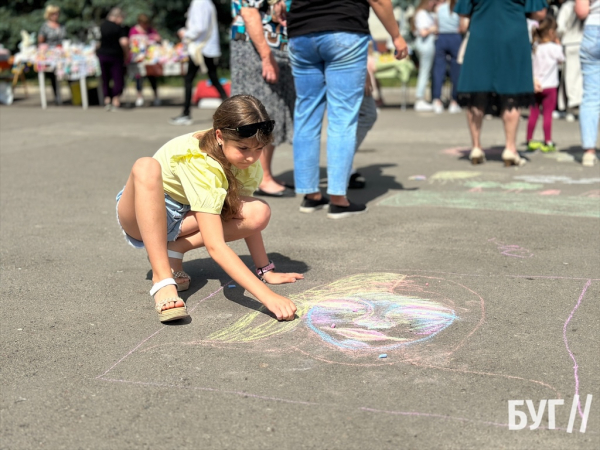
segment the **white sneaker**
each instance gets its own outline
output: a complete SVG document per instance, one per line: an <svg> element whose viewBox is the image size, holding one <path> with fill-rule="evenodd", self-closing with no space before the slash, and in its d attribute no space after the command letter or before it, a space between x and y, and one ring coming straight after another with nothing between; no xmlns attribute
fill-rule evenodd
<svg viewBox="0 0 600 450"><path fill-rule="evenodd" d="M433 110L435 114L442 114L444 111L444 107L441 101L439 100L434 100L433 105Z"/></svg>
<svg viewBox="0 0 600 450"><path fill-rule="evenodd" d="M598 159L595 153L593 153L585 152L582 158L582 165L588 167L593 167L598 161Z"/></svg>
<svg viewBox="0 0 600 450"><path fill-rule="evenodd" d="M169 123L173 125L192 125L193 121L190 115L181 115L170 120Z"/></svg>
<svg viewBox="0 0 600 450"><path fill-rule="evenodd" d="M567 122L574 122L576 119L573 113L568 113L565 118Z"/></svg>
<svg viewBox="0 0 600 450"><path fill-rule="evenodd" d="M455 102L451 102L449 106L448 111L450 114L454 114L461 113L462 111L461 107Z"/></svg>
<svg viewBox="0 0 600 450"><path fill-rule="evenodd" d="M421 99L417 100L414 105L414 111L419 112L432 112L433 110L433 105Z"/></svg>
<svg viewBox="0 0 600 450"><path fill-rule="evenodd" d="M142 107L144 104L144 99L140 97L138 97L135 102L135 106L138 107Z"/></svg>

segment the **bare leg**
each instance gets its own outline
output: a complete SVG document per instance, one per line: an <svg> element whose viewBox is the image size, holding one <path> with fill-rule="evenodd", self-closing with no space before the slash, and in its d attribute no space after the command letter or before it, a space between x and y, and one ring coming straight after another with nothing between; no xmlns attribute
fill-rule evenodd
<svg viewBox="0 0 600 450"><path fill-rule="evenodd" d="M504 125L506 140L506 149L513 153L517 153L516 139L520 117L520 112L518 108L514 108L510 109L505 109L501 114Z"/></svg>
<svg viewBox="0 0 600 450"><path fill-rule="evenodd" d="M331 195L330 198L330 203L339 206L346 207L350 205L350 203L347 198L346 196L340 195ZM318 193L306 194L306 198L313 200L319 200L322 198L322 194L320 192L316 192Z"/></svg>
<svg viewBox="0 0 600 450"><path fill-rule="evenodd" d="M260 233L268 225L270 218L270 209L267 203L251 197L242 197L243 201L239 219L233 219L227 222L223 222L223 230L226 243L227 242L244 239L256 233ZM203 247L204 243L202 236L199 230L197 222L193 214L188 213L183 222L180 236L176 241L167 243L169 250L185 253L193 249ZM178 271L182 270L182 259L168 258L174 271Z"/></svg>
<svg viewBox="0 0 600 450"><path fill-rule="evenodd" d="M271 165L275 148L274 146L270 144L264 148L260 157L260 161L263 169L263 179L259 187L262 190L269 193L275 193L283 191L285 188L274 179L272 173L271 169Z"/></svg>
<svg viewBox="0 0 600 450"><path fill-rule="evenodd" d="M118 205L118 214L120 223L127 234L136 239L143 241L152 267L153 281L155 283L167 278L172 278L171 268L167 254L167 234L164 195L160 164L152 158L148 157L136 160ZM155 295L156 302L171 297L178 297L175 285L169 285L159 290ZM163 309L167 309L184 306L183 302L179 302L167 304Z"/></svg>
<svg viewBox="0 0 600 450"><path fill-rule="evenodd" d="M481 148L481 144L480 137L484 115L484 111L475 107L468 107L467 110L467 118L469 129L471 135L473 148Z"/></svg>

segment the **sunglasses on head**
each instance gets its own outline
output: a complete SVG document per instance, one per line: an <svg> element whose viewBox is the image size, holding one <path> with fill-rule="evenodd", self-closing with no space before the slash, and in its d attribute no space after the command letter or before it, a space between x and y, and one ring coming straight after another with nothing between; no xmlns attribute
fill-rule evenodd
<svg viewBox="0 0 600 450"><path fill-rule="evenodd" d="M272 134L275 124L275 120L270 120L247 125L245 125L235 128L224 128L222 129L236 131L240 137L244 138L248 138L254 136L259 131L266 135Z"/></svg>

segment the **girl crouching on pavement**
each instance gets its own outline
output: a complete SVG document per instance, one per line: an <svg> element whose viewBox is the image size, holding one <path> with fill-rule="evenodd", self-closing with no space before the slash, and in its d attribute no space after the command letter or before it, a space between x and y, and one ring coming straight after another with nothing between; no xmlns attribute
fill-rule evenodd
<svg viewBox="0 0 600 450"><path fill-rule="evenodd" d="M251 196L261 181L262 171L259 160L263 148L271 142L275 123L269 117L263 105L253 96L238 95L224 101L214 113L212 129L188 134L172 139L159 149L153 157L140 158L135 162L124 189L117 196L117 217L128 242L136 248L146 248L152 269L154 283L150 293L154 298L160 322L166 322L188 317L186 305L176 292L189 289L191 278L182 269L183 256L187 251L204 246L212 258L242 287L250 292L280 320L292 320L297 309L290 300L271 291L265 284L291 283L304 277L298 273L275 273L273 262L269 261L264 247L261 232L269 224L270 208L266 203ZM226 243L244 238L256 268L255 276Z"/></svg>

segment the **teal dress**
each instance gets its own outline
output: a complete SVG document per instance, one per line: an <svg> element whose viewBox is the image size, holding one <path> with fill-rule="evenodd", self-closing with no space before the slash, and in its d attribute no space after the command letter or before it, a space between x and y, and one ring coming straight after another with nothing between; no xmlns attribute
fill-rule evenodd
<svg viewBox="0 0 600 450"><path fill-rule="evenodd" d="M531 48L526 18L526 14L547 8L547 0L458 0L454 11L461 15L470 16L469 38L458 83L458 101L461 106L472 106L498 115L503 110L530 106L534 101Z"/></svg>

